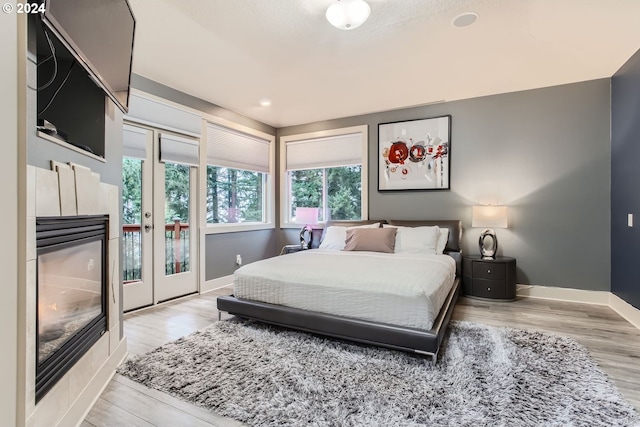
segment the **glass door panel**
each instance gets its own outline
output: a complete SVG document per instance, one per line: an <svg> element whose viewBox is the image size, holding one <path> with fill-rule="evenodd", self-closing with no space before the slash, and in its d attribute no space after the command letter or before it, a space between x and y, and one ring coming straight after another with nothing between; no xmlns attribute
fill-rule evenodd
<svg viewBox="0 0 640 427"><path fill-rule="evenodd" d="M167 162L165 166L165 275L172 275L190 271L190 231L189 227L190 221L190 195L191 189L190 166Z"/></svg>
<svg viewBox="0 0 640 427"><path fill-rule="evenodd" d="M122 244L123 260L123 281L125 285L143 280L142 279L142 166L143 161L141 159L123 158L123 212L122 216L123 228L123 240Z"/></svg>
<svg viewBox="0 0 640 427"><path fill-rule="evenodd" d="M124 131L124 139L137 140L137 157L123 157L122 188L122 242L123 308L127 311L153 304L153 240L151 231L152 223L151 217L153 205L153 130L126 124Z"/></svg>
<svg viewBox="0 0 640 427"><path fill-rule="evenodd" d="M154 209L156 213L154 223L154 296L156 303L196 292L198 288L197 275L198 270L197 261L197 231L194 235L192 226L197 223L195 214L196 210L197 186L197 168L169 161L162 162L157 159L154 163ZM155 144L158 148L159 135ZM154 158L159 159L158 152Z"/></svg>
<svg viewBox="0 0 640 427"><path fill-rule="evenodd" d="M190 226L196 223L195 212L197 169L186 165L160 161L160 134L158 130L126 124L123 147L125 154L123 158L123 188L122 235L124 307L125 311L150 305L197 291L197 234L192 233Z"/></svg>

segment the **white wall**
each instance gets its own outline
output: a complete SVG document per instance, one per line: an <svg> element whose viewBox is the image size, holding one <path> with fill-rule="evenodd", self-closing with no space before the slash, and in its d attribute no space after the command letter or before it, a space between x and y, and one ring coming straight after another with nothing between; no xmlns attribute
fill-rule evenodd
<svg viewBox="0 0 640 427"><path fill-rule="evenodd" d="M2 156L0 156L0 179L2 183L0 196L4 207L0 210L0 223L4 224L2 243L0 247L0 259L2 259L2 298L0 298L0 333L3 349L0 353L0 426L17 426L16 408L18 359L17 360L18 302L18 252L18 212L19 208L18 195L19 158L18 153L18 62L19 49L18 44L18 16L14 13L7 14L3 13L0 17L0 59L0 91L2 98L0 105L0 127L2 131Z"/></svg>

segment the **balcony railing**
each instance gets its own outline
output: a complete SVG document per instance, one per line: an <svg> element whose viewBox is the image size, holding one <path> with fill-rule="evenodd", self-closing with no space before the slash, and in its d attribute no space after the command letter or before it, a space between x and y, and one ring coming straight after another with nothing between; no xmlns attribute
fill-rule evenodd
<svg viewBox="0 0 640 427"><path fill-rule="evenodd" d="M168 275L189 271L190 267L189 264L189 223L182 223L178 219L171 223L165 224L165 274ZM139 224L123 224L123 279L124 283L128 283L142 280L142 226Z"/></svg>

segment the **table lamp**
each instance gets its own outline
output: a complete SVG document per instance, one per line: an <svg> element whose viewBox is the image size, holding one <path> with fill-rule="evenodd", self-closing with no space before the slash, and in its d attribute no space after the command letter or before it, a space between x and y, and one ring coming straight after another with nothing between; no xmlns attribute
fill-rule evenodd
<svg viewBox="0 0 640 427"><path fill-rule="evenodd" d="M481 255L483 259L495 259L498 247L498 242L497 237L493 228L507 228L507 207L503 206L473 206L472 217L472 227L484 228L479 237L479 247ZM492 245L487 244L485 240L487 237L491 237Z"/></svg>
<svg viewBox="0 0 640 427"><path fill-rule="evenodd" d="M297 207L295 213L295 222L298 224L305 224L301 230L300 235L300 243L302 249L307 249L311 247L312 241L312 225L316 225L318 222L318 218L319 208Z"/></svg>

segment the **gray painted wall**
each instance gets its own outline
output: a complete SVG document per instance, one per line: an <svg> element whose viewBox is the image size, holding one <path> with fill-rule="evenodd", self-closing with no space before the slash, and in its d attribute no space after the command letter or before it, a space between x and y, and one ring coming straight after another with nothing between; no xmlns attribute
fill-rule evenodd
<svg viewBox="0 0 640 427"><path fill-rule="evenodd" d="M208 235L205 243L206 263L206 280L209 280L233 274L237 267L235 263L237 254L241 254L243 263L245 264L280 254L280 248L277 243L276 234L276 230L262 230L258 231L249 231L243 232L225 233L213 235Z"/></svg>
<svg viewBox="0 0 640 427"><path fill-rule="evenodd" d="M612 249L611 253L612 273L612 292L640 310L640 277L638 273L637 256L640 251L640 194L638 194L638 183L640 179L640 101L640 51L633 55L612 78L612 153L611 166L612 170L611 191L611 231ZM634 215L635 226L631 228L627 226L627 215L630 213Z"/></svg>
<svg viewBox="0 0 640 427"><path fill-rule="evenodd" d="M462 219L464 228L463 249L466 254L478 254L477 240L481 230L471 227L471 206L475 204L499 204L509 206L509 228L496 230L500 242L499 255L517 257L519 283L593 290L610 290L610 79L593 81L498 95L308 124L279 129L277 137L305 132L365 124L369 125L369 217L373 219ZM433 117L452 114L451 169L451 191L381 193L377 191L377 123ZM296 243L297 234L287 230L280 234L279 243Z"/></svg>
<svg viewBox="0 0 640 427"><path fill-rule="evenodd" d="M280 249L277 243L274 230L263 230L232 233L211 234L206 236L205 243L205 253L201 260L205 265L205 281L233 274L237 267L235 263L237 254L241 255L245 264L261 259L277 255ZM271 135L276 135L276 129L270 126L228 110L143 77L133 74L132 79L132 86L136 89L212 115L226 119Z"/></svg>

